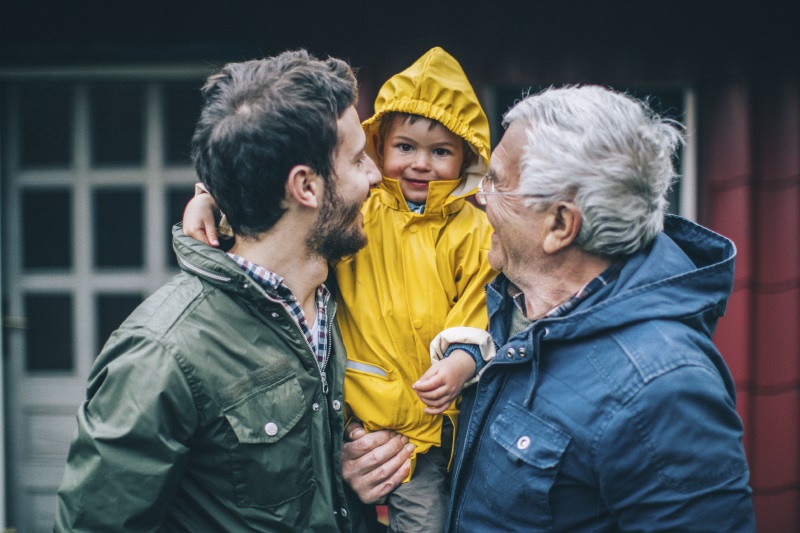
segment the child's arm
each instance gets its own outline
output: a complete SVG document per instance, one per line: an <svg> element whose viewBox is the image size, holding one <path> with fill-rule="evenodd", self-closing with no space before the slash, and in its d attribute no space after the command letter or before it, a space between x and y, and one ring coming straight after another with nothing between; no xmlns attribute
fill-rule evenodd
<svg viewBox="0 0 800 533"><path fill-rule="evenodd" d="M195 195L186 206L183 217L183 230L186 235L200 241L215 247L219 246L218 233L230 237L232 233L224 215L220 213L217 205L214 199L205 188L202 183L196 183L195 188ZM219 227L216 226L215 215L221 215Z"/></svg>
<svg viewBox="0 0 800 533"><path fill-rule="evenodd" d="M435 362L412 387L417 393L420 398L427 406L424 410L425 413L435 415L443 413L448 407L454 398L459 394L464 383L472 377L475 372L476 365L475 361L470 354L463 350L455 350L446 358Z"/></svg>
<svg viewBox="0 0 800 533"><path fill-rule="evenodd" d="M467 327L454 327L443 331L431 342L430 352L433 365L412 387L426 406L424 412L430 414L442 414L463 387L476 382L486 362L492 359L495 354L494 344L489 334L482 329Z"/></svg>

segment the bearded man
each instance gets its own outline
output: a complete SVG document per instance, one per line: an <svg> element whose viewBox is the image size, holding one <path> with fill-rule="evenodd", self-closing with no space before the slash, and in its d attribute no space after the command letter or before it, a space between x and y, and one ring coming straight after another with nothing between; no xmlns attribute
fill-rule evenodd
<svg viewBox="0 0 800 533"><path fill-rule="evenodd" d="M261 60L230 64L209 79L203 90L205 102L193 139L193 155L198 176L225 214L234 233L234 243L226 253L184 236L179 224L173 230L173 244L183 272L145 301L110 338L93 367L57 502L56 531L346 531L351 529L340 465L343 425L343 379L346 355L334 323L335 306L324 284L330 261L359 250L367 243L359 208L381 175L364 152L366 140L355 109L357 84L349 65L337 59L319 60L300 50Z"/></svg>

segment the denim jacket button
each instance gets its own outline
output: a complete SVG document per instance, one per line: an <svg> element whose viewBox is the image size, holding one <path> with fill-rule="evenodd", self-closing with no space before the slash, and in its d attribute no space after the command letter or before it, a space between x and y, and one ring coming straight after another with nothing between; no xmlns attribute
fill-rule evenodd
<svg viewBox="0 0 800 533"><path fill-rule="evenodd" d="M513 358L514 354L516 353L514 348L508 348L507 353L508 358Z"/></svg>
<svg viewBox="0 0 800 533"><path fill-rule="evenodd" d="M528 448L530 444L530 438L527 436L524 436L520 437L516 444L516 447L520 450L524 450Z"/></svg>

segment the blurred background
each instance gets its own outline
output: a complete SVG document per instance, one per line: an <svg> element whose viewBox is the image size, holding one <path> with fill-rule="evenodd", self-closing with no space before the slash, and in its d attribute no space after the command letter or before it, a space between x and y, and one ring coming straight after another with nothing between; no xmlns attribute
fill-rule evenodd
<svg viewBox="0 0 800 533"><path fill-rule="evenodd" d="M759 528L763 532L800 532L800 80L800 42L796 1L751 3L614 1L379 2L358 0L338 2L207 1L63 2L28 0L0 4L0 254L2 313L0 492L0 526L27 532L51 531L57 489L91 364L108 336L138 303L177 272L168 234L193 192L194 175L188 153L204 79L227 62L251 59L302 47L318 55L345 58L358 70L361 118L367 118L380 85L433 46L441 46L461 62L491 120L493 146L502 135L501 115L526 92L560 84L601 84L648 98L656 110L685 124L688 141L677 162L683 176L671 194L671 210L732 238L738 249L734 293L714 338L735 377Z"/></svg>

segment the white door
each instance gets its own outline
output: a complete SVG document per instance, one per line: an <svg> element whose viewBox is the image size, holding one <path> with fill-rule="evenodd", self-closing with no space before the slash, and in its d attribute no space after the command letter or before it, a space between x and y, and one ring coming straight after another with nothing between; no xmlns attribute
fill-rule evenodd
<svg viewBox="0 0 800 533"><path fill-rule="evenodd" d="M52 531L56 491L63 474L69 443L75 430L75 412L84 397L88 372L104 341L137 304L177 272L170 244L170 226L181 219L183 206L193 193L194 174L189 159L189 145L200 104L200 89L207 73L204 68L123 71L90 70L55 73L35 72L6 73L0 79L3 150L0 154L2 184L2 251L5 383L5 426L7 466L8 526L23 532Z"/></svg>

